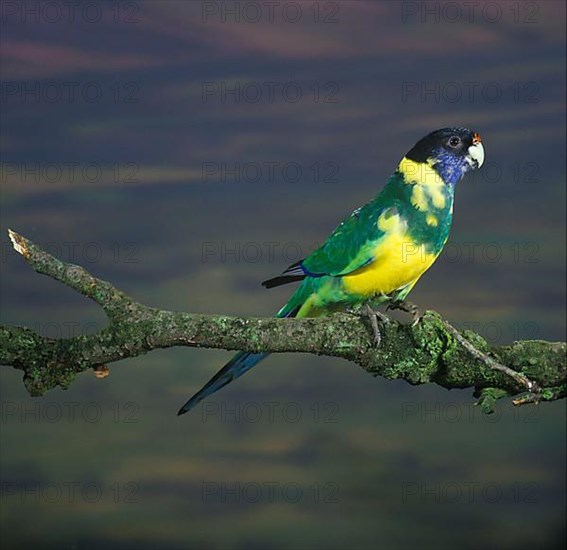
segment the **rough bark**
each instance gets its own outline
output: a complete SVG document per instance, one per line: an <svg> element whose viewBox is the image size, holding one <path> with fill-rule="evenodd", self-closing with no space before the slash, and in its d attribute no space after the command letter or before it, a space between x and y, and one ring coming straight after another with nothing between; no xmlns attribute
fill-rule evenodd
<svg viewBox="0 0 567 550"><path fill-rule="evenodd" d="M11 231L10 237L15 248L37 272L52 277L97 302L104 309L109 321L108 326L93 335L56 340L43 337L28 328L0 324L0 363L24 371L24 383L31 396L38 396L57 386L68 388L77 374L92 368L102 376L108 363L144 354L154 349L178 346L210 348L256 352L300 352L344 358L357 364L372 374L391 379L403 379L412 384L436 383L446 388L474 388L484 411L491 412L497 399L518 394L527 388L532 380L534 390L515 400L515 404L561 399L567 395L566 343L562 342L522 341L503 346L492 346L472 330L458 333L434 311L427 311L416 327L392 320L380 323L381 345L376 347L370 324L361 316L343 313L315 319L245 318L177 312L151 308L139 303L109 283L94 277L81 267L58 260L27 239ZM471 343L485 358L471 352ZM491 363L502 366L499 371Z"/></svg>

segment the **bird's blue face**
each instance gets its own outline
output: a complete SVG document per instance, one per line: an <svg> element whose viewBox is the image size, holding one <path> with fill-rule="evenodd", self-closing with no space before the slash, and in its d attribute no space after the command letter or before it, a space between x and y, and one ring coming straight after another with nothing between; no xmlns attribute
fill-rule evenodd
<svg viewBox="0 0 567 550"><path fill-rule="evenodd" d="M484 151L479 134L465 128L444 128L431 133L418 142L408 153L406 157L417 162L426 162L432 166L447 185L455 185L468 171L480 168L484 161Z"/></svg>

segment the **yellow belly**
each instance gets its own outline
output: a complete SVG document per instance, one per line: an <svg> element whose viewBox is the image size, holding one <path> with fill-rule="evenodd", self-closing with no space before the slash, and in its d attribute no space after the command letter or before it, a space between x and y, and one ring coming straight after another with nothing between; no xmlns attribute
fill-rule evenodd
<svg viewBox="0 0 567 550"><path fill-rule="evenodd" d="M425 245L416 245L405 233L393 232L378 244L374 252L375 261L368 265L342 278L344 288L347 292L369 297L382 294L389 295L395 291L413 283L431 266L438 255L426 252Z"/></svg>

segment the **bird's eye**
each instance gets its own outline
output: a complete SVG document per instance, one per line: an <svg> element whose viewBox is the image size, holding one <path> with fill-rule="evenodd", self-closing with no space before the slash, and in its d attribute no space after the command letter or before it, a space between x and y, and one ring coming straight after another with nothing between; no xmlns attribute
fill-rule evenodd
<svg viewBox="0 0 567 550"><path fill-rule="evenodd" d="M460 137L456 136L452 136L449 140L448 143L450 147L454 148L458 147L461 143L461 141Z"/></svg>

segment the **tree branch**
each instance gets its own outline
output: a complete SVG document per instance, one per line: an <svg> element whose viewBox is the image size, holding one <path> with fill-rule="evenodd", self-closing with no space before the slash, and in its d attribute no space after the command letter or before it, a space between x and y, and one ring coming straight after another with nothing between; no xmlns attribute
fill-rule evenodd
<svg viewBox="0 0 567 550"><path fill-rule="evenodd" d="M381 323L382 340L379 348L375 346L372 328L361 316L343 313L315 319L244 318L176 312L147 307L131 298L108 282L95 278L81 267L60 261L15 232L9 231L13 246L36 271L56 279L98 303L108 316L109 325L94 335L55 340L43 337L28 328L0 324L0 363L24 371L24 385L32 396L38 396L57 386L67 389L78 373L91 369L103 377L105 364L147 353L154 349L178 346L210 348L256 352L301 352L343 358L356 363L372 374L391 379L403 379L412 384L436 383L446 388L474 388L484 411L491 412L497 399L522 392L531 380L538 385L538 395L528 394L515 400L515 404L561 399L567 395L566 345L562 342L522 341L504 346L491 346L473 331L458 332L435 312L428 311L415 327L392 320ZM499 364L502 368L497 371L491 363Z"/></svg>

